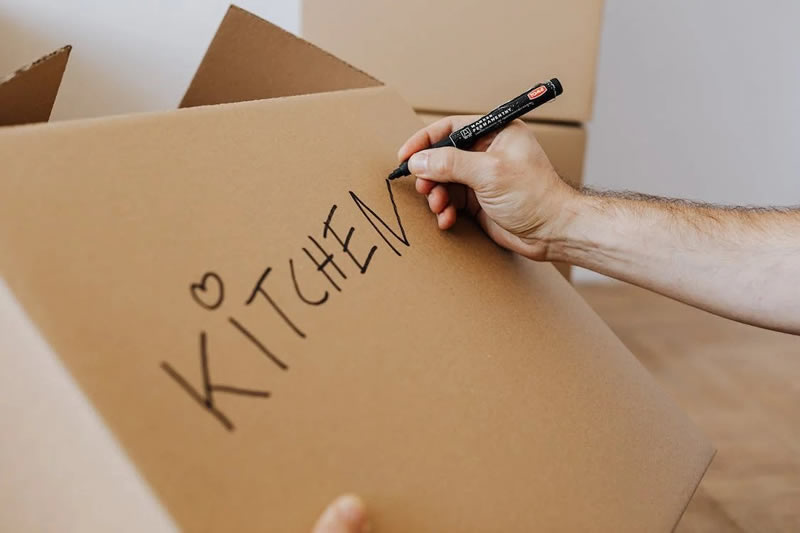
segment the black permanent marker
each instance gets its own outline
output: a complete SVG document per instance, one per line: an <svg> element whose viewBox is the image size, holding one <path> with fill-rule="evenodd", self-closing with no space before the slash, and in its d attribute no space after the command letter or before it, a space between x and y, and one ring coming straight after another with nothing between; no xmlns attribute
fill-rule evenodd
<svg viewBox="0 0 800 533"><path fill-rule="evenodd" d="M467 149L483 136L491 132L504 127L515 119L552 100L563 92L563 88L558 79L554 78L547 82L538 84L526 92L504 104L472 123L455 131L440 141L432 145L427 149L452 146L461 149ZM410 174L408 167L408 159L387 176L390 181Z"/></svg>

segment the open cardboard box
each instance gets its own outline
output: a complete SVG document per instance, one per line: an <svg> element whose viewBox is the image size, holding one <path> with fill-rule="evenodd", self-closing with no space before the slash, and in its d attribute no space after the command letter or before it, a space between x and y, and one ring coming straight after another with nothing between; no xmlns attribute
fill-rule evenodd
<svg viewBox="0 0 800 533"><path fill-rule="evenodd" d="M354 491L368 501L377 531L668 531L675 525L714 453L710 444L607 327L551 265L526 261L496 247L467 219L448 232L439 232L410 180L385 181L400 143L422 123L392 88L245 11L231 7L182 102L187 110L0 128L0 274L93 405L149 488L178 526L188 531L307 531L324 505L341 492ZM15 398L18 413L30 408L35 394ZM50 530L67 529L51 519Z"/></svg>

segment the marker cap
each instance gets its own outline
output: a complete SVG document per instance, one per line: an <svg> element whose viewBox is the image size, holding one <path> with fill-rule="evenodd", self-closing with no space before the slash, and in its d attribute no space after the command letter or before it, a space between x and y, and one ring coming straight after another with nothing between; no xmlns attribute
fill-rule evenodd
<svg viewBox="0 0 800 533"><path fill-rule="evenodd" d="M550 81L555 89L555 95L558 96L562 94L563 92L563 87L560 81L556 78L552 78Z"/></svg>

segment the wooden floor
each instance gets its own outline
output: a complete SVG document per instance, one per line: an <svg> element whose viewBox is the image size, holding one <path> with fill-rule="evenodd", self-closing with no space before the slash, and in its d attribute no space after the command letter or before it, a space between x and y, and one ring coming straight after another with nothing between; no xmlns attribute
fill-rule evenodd
<svg viewBox="0 0 800 533"><path fill-rule="evenodd" d="M681 533L704 532L800 532L800 338L766 331L725 320L628 285L580 286L579 291L712 441L719 451L676 530Z"/></svg>

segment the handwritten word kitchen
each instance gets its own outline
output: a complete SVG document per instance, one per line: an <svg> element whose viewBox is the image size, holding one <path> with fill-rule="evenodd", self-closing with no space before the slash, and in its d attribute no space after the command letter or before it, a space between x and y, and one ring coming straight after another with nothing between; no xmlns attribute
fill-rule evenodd
<svg viewBox="0 0 800 533"><path fill-rule="evenodd" d="M346 228L336 223L337 205L332 205L324 221L319 236L307 235L306 241L297 257L289 257L284 261L298 301L310 306L322 306L328 301L333 291L340 292L349 272L367 273L379 245L372 245L367 253L360 257L356 257L350 246L356 230L353 226ZM270 391L238 387L214 382L210 370L212 357L208 348L208 336L206 331L199 331L199 363L203 383L194 384L165 360L160 367L199 405L216 418L225 429L232 432L235 427L231 419L222 411L217 402L217 394L229 394L259 398L270 398ZM395 228L353 192L348 191L354 206L363 216L377 235L396 256L401 256L401 249L410 245L395 203L391 182L386 179L386 186L393 213ZM277 302L269 293L269 281L275 277L272 266L267 266L244 301L244 306L254 305L256 301L266 302L285 324L288 332L302 339L308 338L305 329L293 321L285 309L286 302ZM219 311L226 299L225 284L221 274L209 270L197 281L190 285L190 296L197 305L212 313ZM250 342L254 348L265 356L265 361L283 371L290 370L284 354L277 354L270 349L268 339L260 338L232 315L226 319L232 328ZM297 267L300 261L307 261L324 281L328 289L312 294L298 274ZM344 267L349 262L353 267Z"/></svg>

